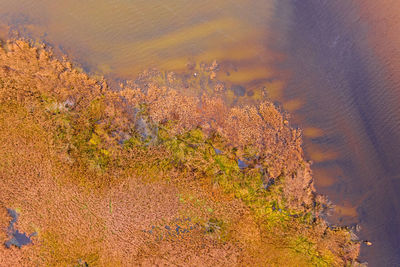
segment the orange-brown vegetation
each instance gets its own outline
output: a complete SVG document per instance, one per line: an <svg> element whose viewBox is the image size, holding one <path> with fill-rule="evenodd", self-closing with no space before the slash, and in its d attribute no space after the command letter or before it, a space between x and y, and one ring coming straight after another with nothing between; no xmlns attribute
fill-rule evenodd
<svg viewBox="0 0 400 267"><path fill-rule="evenodd" d="M21 248L0 246L0 266L105 266L250 266L341 266L354 264L358 254L358 244L350 240L350 233L345 229L332 229L318 216L326 202L314 192L309 163L304 161L301 146L301 131L290 128L286 119L274 105L265 101L252 106L228 107L223 98L224 89L216 82L216 90L200 96L183 92L182 80L170 73L164 76L154 70L146 72L136 81L127 82L121 91L111 91L104 80L92 78L73 68L69 62L55 59L50 52L41 47L34 47L24 41L12 41L4 44L0 51L0 240L3 244L8 238L5 230L10 220L5 208L15 208L20 215L16 227L25 233L37 232L32 244ZM212 69L204 75L215 81L215 74ZM237 160L242 160L246 166L239 168Z"/></svg>

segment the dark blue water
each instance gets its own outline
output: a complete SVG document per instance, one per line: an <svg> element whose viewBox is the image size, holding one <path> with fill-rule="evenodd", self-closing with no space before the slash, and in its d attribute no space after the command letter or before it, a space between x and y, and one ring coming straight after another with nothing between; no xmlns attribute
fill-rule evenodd
<svg viewBox="0 0 400 267"><path fill-rule="evenodd" d="M392 106L393 98L398 97L398 92L374 52L365 45L367 39L375 34L360 18L359 11L352 1L289 1L279 1L276 7L275 22L280 27L285 27L287 31L281 31L273 49L282 50L288 54L286 62L278 67L293 70L286 93L286 98L305 99L306 105L293 115L306 119L299 120L300 126L312 125L324 130L325 136L320 138L306 139L305 150L316 145L327 151L335 151L339 155L336 159L314 163L313 168L340 169L340 172L333 172L335 183L316 190L327 195L335 204L350 203L356 207L357 216L344 216L336 215L330 218L332 222L339 224L360 224L362 231L358 234L361 239L372 241L372 246L361 245L361 261L369 261L369 266L400 266L400 176L400 136L398 106ZM291 18L290 22L280 19L287 17L288 12ZM316 176L316 186L320 177Z"/></svg>

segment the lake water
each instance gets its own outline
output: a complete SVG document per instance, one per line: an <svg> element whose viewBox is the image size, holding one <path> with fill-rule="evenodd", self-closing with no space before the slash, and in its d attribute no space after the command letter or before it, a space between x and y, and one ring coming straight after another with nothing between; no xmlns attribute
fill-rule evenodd
<svg viewBox="0 0 400 267"><path fill-rule="evenodd" d="M238 100L244 102L261 90L266 90L270 98L292 114L292 123L304 129L305 151L308 159L312 160L317 191L326 195L337 206L329 220L336 224L359 224L362 229L359 236L374 243L371 247L362 246L361 259L369 262L371 266L400 266L400 139L400 110L398 86L400 75L400 1L390 0L377 4L373 1L340 0L336 1L270 0L206 0L202 1L184 0L93 0L89 1L19 0L0 0L0 38L10 29L16 30L24 37L29 37L48 43L59 52L66 54L88 72L104 75L113 80L134 79L140 71L153 67L163 70L183 71L191 63L218 61L223 70L218 77L228 84L243 86L249 93Z"/></svg>

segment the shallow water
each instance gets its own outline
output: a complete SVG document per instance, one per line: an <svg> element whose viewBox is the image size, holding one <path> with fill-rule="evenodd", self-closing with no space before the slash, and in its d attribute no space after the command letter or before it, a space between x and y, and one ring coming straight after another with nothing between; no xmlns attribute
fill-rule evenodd
<svg viewBox="0 0 400 267"><path fill-rule="evenodd" d="M370 266L391 266L400 264L400 216L398 212L400 200L397 194L400 188L398 173L400 156L399 127L400 118L396 74L400 54L386 42L395 42L399 15L390 8L400 6L393 1L384 8L366 0L361 4L356 1L298 1L292 0L194 1L172 0L167 2L160 0L134 1L118 0L74 1L27 0L23 1L0 0L0 21L19 31L22 36L31 37L46 42L71 58L89 72L106 76L115 80L135 78L140 71L152 67L167 70L181 71L194 62L217 60L223 70L218 77L231 85L238 103L252 97L257 98L257 94L244 94L243 88L253 93L264 87L271 99L278 102L293 115L292 121L304 129L305 149L308 158L314 161L313 170L318 191L327 195L338 206L330 221L341 224L359 223L362 227L361 238L371 240L374 246L362 248L362 260L370 261Z"/></svg>

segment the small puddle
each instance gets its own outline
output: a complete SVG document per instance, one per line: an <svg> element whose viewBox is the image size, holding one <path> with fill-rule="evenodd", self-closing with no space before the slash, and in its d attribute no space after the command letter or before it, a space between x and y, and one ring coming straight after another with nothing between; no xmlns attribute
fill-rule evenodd
<svg viewBox="0 0 400 267"><path fill-rule="evenodd" d="M7 229L7 233L10 239L3 244L8 248L11 248L12 244L13 245L19 248L20 248L25 245L31 244L32 242L31 237L36 236L37 233L35 232L29 235L29 236L25 233L19 231L19 230L15 229L15 225L17 222L19 215L16 211L16 210L11 209L7 209L9 216L12 218Z"/></svg>

